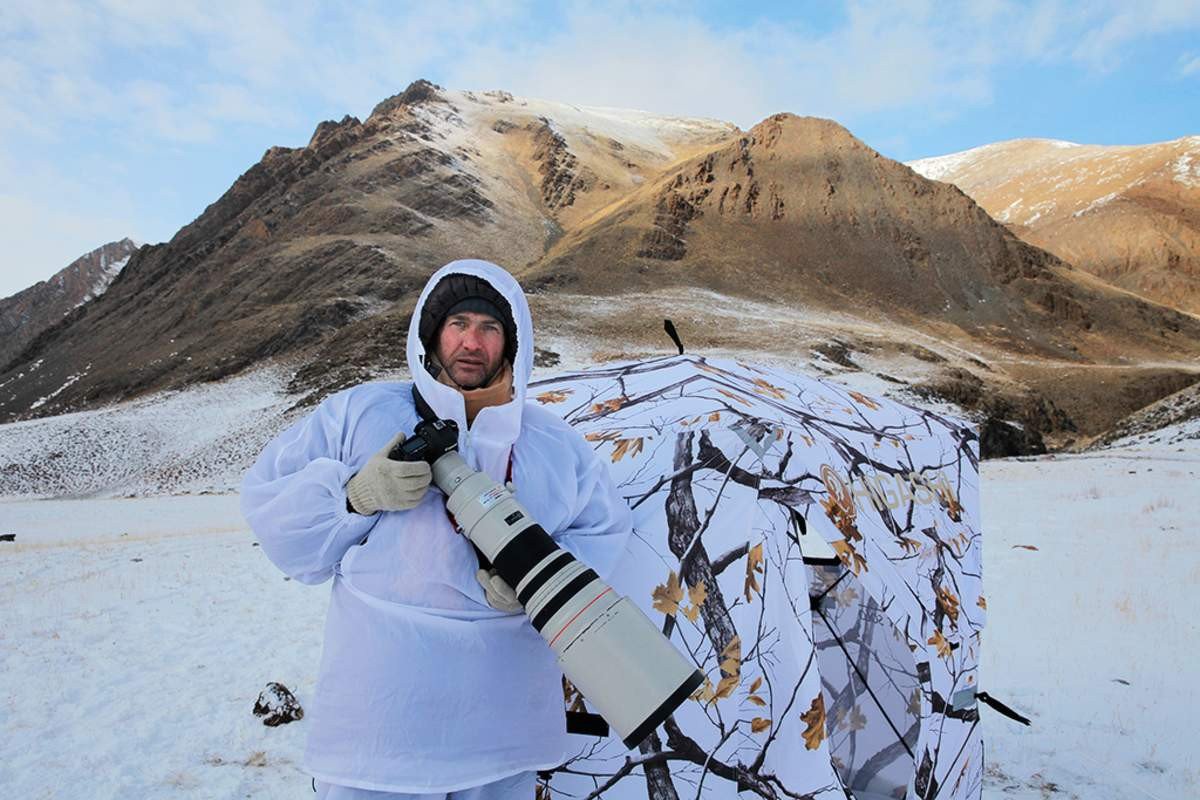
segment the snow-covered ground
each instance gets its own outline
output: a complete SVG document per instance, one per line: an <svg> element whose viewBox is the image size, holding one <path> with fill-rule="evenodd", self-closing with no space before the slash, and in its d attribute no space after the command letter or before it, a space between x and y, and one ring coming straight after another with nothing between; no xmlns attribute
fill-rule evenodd
<svg viewBox="0 0 1200 800"><path fill-rule="evenodd" d="M15 533L16 542L0 542L0 609L0 784L11 797L159 798L304 797L309 783L299 767L306 721L269 729L250 713L259 692L269 681L281 681L306 701L314 686L328 586L308 587L286 580L264 557L240 517L236 495L0 501L0 533ZM1175 798L1200 796L1200 769L1194 757L1194 667L1200 651L1194 587L1200 584L1200 539L1196 534L1200 448L1190 442L1131 446L1086 455L984 463L985 587L990 610L981 673L981 687L1033 719L1029 730L982 708L989 767L985 795L998 798Z"/></svg>

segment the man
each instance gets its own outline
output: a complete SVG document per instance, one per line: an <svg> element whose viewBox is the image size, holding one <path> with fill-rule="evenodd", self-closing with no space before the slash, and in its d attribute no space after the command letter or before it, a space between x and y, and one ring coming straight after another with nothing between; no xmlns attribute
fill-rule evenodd
<svg viewBox="0 0 1200 800"><path fill-rule="evenodd" d="M458 422L460 452L469 464L500 482L511 480L517 498L558 542L606 579L623 552L631 529L631 514L589 445L558 417L524 399L533 359L532 326L525 296L512 276L490 262L470 260L449 263L431 277L420 297L410 325L406 350L413 383L367 383L335 394L269 444L242 482L242 509L268 557L288 575L312 585L334 578L319 679L309 706L311 726L304 762L326 799L432 795L460 800L531 800L536 770L554 767L570 755L559 669L549 648L521 612L512 591L494 572L481 571L473 545L451 527L442 492L431 486L428 464L390 461L385 455L420 421L413 388L434 416Z"/></svg>

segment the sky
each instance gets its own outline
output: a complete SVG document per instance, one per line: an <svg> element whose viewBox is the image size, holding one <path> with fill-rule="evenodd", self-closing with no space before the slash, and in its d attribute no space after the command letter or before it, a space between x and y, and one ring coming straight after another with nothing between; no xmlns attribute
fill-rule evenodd
<svg viewBox="0 0 1200 800"><path fill-rule="evenodd" d="M1200 0L1025 0L727 3L705 0L651 2L498 0L472 3L384 2L325 3L306 0L210 0L204 3L162 3L155 0L6 0L0 8L0 223L7 255L0 269L0 298L46 279L86 251L126 236L143 243L166 241L213 202L271 146L305 146L318 122L350 114L365 119L375 104L422 77L450 89L502 89L524 97L726 120L746 128L779 111L833 118L885 155L905 162L1013 138L1042 137L1097 144L1141 144L1200 134Z"/></svg>

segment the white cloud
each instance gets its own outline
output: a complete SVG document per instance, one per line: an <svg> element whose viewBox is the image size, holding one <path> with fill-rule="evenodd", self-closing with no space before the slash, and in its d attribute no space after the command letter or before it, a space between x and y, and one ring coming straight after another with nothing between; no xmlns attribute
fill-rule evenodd
<svg viewBox="0 0 1200 800"><path fill-rule="evenodd" d="M1124 59L1123 48L1135 40L1166 33L1177 33L1200 28L1200 0L1143 0L1135 4L1113 0L1092 6L1091 23L1083 33L1072 54L1074 58L1099 70L1112 70Z"/></svg>
<svg viewBox="0 0 1200 800"><path fill-rule="evenodd" d="M1179 71L1182 76L1188 76L1200 74L1200 56L1194 56L1191 54L1186 54L1180 58L1180 64Z"/></svg>

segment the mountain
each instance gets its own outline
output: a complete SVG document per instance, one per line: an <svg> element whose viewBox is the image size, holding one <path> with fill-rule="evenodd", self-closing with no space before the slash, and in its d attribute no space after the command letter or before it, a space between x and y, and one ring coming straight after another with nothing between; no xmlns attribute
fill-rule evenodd
<svg viewBox="0 0 1200 800"><path fill-rule="evenodd" d="M1200 135L1142 146L1098 146L1043 139L1025 139L991 144L963 152L912 162L909 166L926 177L955 184L1020 237L1113 284L1153 300L1194 313L1200 313Z"/></svg>
<svg viewBox="0 0 1200 800"><path fill-rule="evenodd" d="M30 343L0 378L0 420L24 419L223 378L272 362L287 366L298 402L311 403L330 391L404 366L404 338L416 295L434 268L456 257L480 256L508 266L529 290L541 347L537 362L551 365L567 347L583 362L663 351L662 318L674 317L689 348L795 361L814 350L839 368L893 355L948 375L926 388L939 396L971 395L981 410L1026 424L1071 429L1063 420L1080 419L1087 433L1199 378L1191 364L1200 351L1200 320L1123 293L1019 239L958 190L885 158L833 122L780 114L745 132L728 123L515 98L507 93L449 91L420 80L377 106L368 118L322 122L304 148L272 148L221 197L167 243L141 249L102 297L81 307ZM1097 400L1091 368L1123 358L1121 403ZM1163 373L1148 385L1138 365L1145 360ZM1064 364L1075 365L1069 382L1051 377ZM23 366L41 359L42 369L22 376Z"/></svg>
<svg viewBox="0 0 1200 800"><path fill-rule="evenodd" d="M73 309L103 294L139 246L127 237L119 241L107 243L78 258L53 276L9 297L0 300L0 367L8 363L37 335L60 320Z"/></svg>

